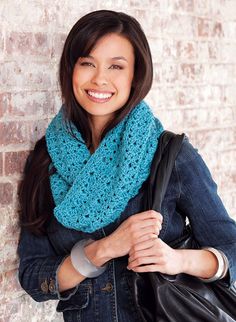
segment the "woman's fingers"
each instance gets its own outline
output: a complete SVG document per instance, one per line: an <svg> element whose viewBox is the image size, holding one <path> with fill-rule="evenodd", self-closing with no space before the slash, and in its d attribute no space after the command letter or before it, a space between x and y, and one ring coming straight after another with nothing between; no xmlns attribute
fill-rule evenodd
<svg viewBox="0 0 236 322"><path fill-rule="evenodd" d="M151 240L135 245L132 250L129 254L130 255L128 260L129 262L128 268L131 269L138 266L148 264L155 264L161 260L162 256L162 248L161 250L159 243L156 237L156 239L155 240Z"/></svg>
<svg viewBox="0 0 236 322"><path fill-rule="evenodd" d="M128 269L133 269L142 265L150 265L163 264L160 259L158 262L158 257L153 255L151 256L145 256L139 257L136 259L128 263Z"/></svg>
<svg viewBox="0 0 236 322"><path fill-rule="evenodd" d="M123 256L128 254L134 245L138 243L148 241L146 240L157 238L162 227L162 215L154 210L151 210L140 213L134 215L125 220L114 232L107 237L109 240L111 245L112 253L113 258Z"/></svg>
<svg viewBox="0 0 236 322"><path fill-rule="evenodd" d="M143 250L149 249L150 247L154 246L155 241L157 237L156 234L154 234L151 236L145 235L142 241L140 237L140 239L138 243L134 245L130 251L129 256L130 256L129 259L131 261L136 258L136 254Z"/></svg>
<svg viewBox="0 0 236 322"><path fill-rule="evenodd" d="M150 226L157 226L158 229L161 229L162 223L158 218L153 218L155 219L148 219L140 221L134 222L132 223L135 228L144 228Z"/></svg>
<svg viewBox="0 0 236 322"><path fill-rule="evenodd" d="M161 220L163 219L162 215L158 212L154 210L149 210L147 211L141 212L134 215L130 217L130 219L136 217L138 219L142 220L154 218L155 220L155 218L159 218Z"/></svg>
<svg viewBox="0 0 236 322"><path fill-rule="evenodd" d="M159 262L162 257L162 253L161 249L160 251L152 246L149 248L148 248L133 252L134 253L130 255L128 261L129 261L129 265L132 265L133 267L138 266L144 264L150 264L154 263L158 261ZM148 262L145 261L149 259L151 260Z"/></svg>
<svg viewBox="0 0 236 322"><path fill-rule="evenodd" d="M135 244L140 241L140 237L142 237L144 235L149 234L147 235L154 234L156 235L156 237L158 236L160 231L159 227L155 225L156 226L150 226L139 229L138 229L135 231L131 232L131 236L133 237L134 241Z"/></svg>
<svg viewBox="0 0 236 322"><path fill-rule="evenodd" d="M141 243L152 240L157 239L157 234L155 233L148 233L150 234L145 234L139 237L138 239L138 243ZM135 243L135 245L131 247L130 251L131 253L131 251L136 244L137 246L137 243Z"/></svg>
<svg viewBox="0 0 236 322"><path fill-rule="evenodd" d="M184 254L182 250L177 250L172 248L159 238L157 238L152 241L146 241L133 246L132 251L128 254L130 255L129 259L128 268L136 272L148 272L159 271L159 272L173 275L178 273L183 272L184 264ZM147 246L150 245L150 247Z"/></svg>
<svg viewBox="0 0 236 322"><path fill-rule="evenodd" d="M161 272L162 270L162 266L157 264L152 264L150 265L138 266L134 268L132 268L132 270L138 273L149 272ZM128 269L130 269L129 266Z"/></svg>
<svg viewBox="0 0 236 322"><path fill-rule="evenodd" d="M162 223L163 219L161 214L155 211L151 210L152 211L148 211L131 216L127 221L127 222L130 227L129 226L130 233L134 235L135 238L138 238L145 234L153 233L157 235L159 235L159 233L162 227Z"/></svg>

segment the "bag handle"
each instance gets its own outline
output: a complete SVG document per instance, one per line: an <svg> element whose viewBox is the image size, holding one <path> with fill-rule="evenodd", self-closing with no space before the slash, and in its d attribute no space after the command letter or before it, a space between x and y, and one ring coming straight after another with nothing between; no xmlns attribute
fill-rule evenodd
<svg viewBox="0 0 236 322"><path fill-rule="evenodd" d="M161 205L165 195L170 177L173 169L176 158L181 148L183 141L185 137L185 134L176 134L172 132L168 131L163 131L159 138L158 147L155 153L151 166L150 175L148 183L147 192L147 209L153 209L161 213Z"/></svg>

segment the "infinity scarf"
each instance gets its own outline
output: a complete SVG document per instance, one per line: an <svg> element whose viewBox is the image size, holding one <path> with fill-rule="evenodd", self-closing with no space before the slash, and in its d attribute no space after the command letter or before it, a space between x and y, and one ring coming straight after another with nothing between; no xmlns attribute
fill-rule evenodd
<svg viewBox="0 0 236 322"><path fill-rule="evenodd" d="M113 222L121 215L130 199L135 196L149 175L151 163L158 144L158 139L163 129L159 120L155 118L150 107L142 100L125 118L110 131L106 135L94 153L90 153L80 133L72 122L70 124L75 137L70 134L66 125L63 111L64 105L48 126L46 133L47 148L52 161L51 166L55 166L56 172L50 178L50 184L55 204L54 215L61 224L69 228L91 233Z"/></svg>

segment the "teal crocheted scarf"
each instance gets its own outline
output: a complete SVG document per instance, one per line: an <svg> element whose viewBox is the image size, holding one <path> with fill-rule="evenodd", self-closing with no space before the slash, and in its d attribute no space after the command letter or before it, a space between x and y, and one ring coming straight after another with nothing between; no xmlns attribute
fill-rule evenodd
<svg viewBox="0 0 236 322"><path fill-rule="evenodd" d="M47 148L56 171L50 178L51 189L55 203L54 214L58 221L65 227L91 233L113 222L121 215L130 199L135 196L149 175L151 163L158 144L158 139L163 129L159 120L155 118L150 107L142 100L125 118L110 131L106 135L94 153L90 153L80 133L74 124L70 124L75 137L70 134L64 118L63 107L51 122L46 131Z"/></svg>

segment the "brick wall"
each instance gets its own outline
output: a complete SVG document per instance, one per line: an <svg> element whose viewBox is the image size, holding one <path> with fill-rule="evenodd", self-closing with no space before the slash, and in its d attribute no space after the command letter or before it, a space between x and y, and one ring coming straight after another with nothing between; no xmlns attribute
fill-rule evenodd
<svg viewBox="0 0 236 322"><path fill-rule="evenodd" d="M14 1L1 0L0 5L0 131L0 285L0 322L15 321L62 321L61 316L55 313L55 303L34 303L21 289L17 281L17 262L16 249L19 231L17 221L17 186L20 179L23 165L28 153L33 147L36 140L42 136L49 121L61 105L57 78L58 64L63 42L67 33L79 17L90 11L103 8L124 11L136 17L142 25L150 42L155 67L155 81L147 100L167 128L174 131L185 132L189 135L191 141L200 151L218 184L219 192L230 214L236 218L236 93L236 0L157 0L75 1L62 1L26 0Z"/></svg>

